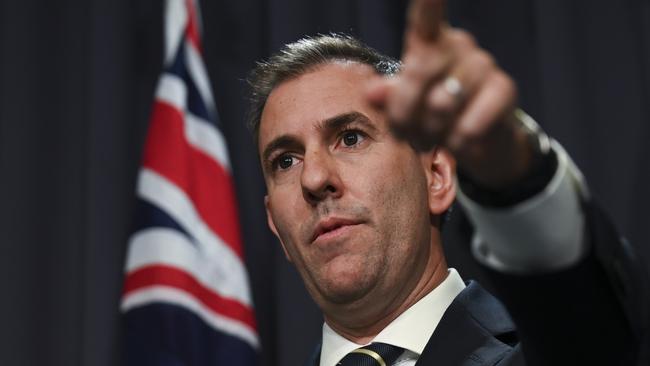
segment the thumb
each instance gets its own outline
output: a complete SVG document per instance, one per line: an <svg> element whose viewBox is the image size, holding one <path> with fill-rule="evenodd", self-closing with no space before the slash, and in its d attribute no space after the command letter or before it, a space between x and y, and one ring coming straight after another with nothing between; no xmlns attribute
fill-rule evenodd
<svg viewBox="0 0 650 366"><path fill-rule="evenodd" d="M384 109L388 103L388 99L394 84L395 84L394 79L395 78L379 76L369 81L366 87L365 94L366 98L370 104L379 109Z"/></svg>

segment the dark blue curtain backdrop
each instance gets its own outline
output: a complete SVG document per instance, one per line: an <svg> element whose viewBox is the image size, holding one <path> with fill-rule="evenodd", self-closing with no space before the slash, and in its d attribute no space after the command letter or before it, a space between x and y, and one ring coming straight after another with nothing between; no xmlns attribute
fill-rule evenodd
<svg viewBox="0 0 650 366"><path fill-rule="evenodd" d="M0 284L3 296L0 302L0 365L118 365L121 361L121 327L118 306L125 249L132 215L134 185L153 92L162 61L162 2L158 0L112 0L12 1L0 1ZM585 174L597 199L605 206L620 229L650 262L649 234L645 231L650 221L650 162L650 0L449 0L450 22L473 31L478 39L517 80L521 94L520 104L566 147ZM352 33L383 52L399 57L406 1L386 0L242 0L203 2L205 56L229 147L236 183L247 256L263 345L263 366L301 364L319 337L322 320L293 268L286 263L279 246L266 227L263 203L264 188L252 140L244 125L245 76L255 61L304 35L334 31ZM449 259L466 279L476 275L452 219L446 238Z"/></svg>

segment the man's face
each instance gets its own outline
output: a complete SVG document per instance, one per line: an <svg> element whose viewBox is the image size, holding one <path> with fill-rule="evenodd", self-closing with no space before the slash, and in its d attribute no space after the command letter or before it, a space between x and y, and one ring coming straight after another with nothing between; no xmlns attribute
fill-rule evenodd
<svg viewBox="0 0 650 366"><path fill-rule="evenodd" d="M395 138L390 132L383 114L375 109L365 100L364 93L368 81L377 76L370 66L354 62L332 62L281 84L270 94L262 114L259 132L259 146L268 193L266 204L270 226L282 243L288 259L295 264L312 296L320 306L363 303L379 299L390 302L398 296L401 287L415 285L427 261L431 237L430 217L427 201L427 182L424 165L419 155L406 143Z"/></svg>

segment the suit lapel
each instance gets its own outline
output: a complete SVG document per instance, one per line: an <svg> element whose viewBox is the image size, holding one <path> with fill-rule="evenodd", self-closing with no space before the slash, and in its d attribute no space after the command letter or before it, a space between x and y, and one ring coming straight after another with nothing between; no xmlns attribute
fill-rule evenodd
<svg viewBox="0 0 650 366"><path fill-rule="evenodd" d="M511 353L513 349L510 345L516 342L513 323L502 304L479 286L476 282L470 282L466 288L456 297L445 313L416 364L418 366L446 366L493 365Z"/></svg>
<svg viewBox="0 0 650 366"><path fill-rule="evenodd" d="M445 313L417 362L415 366L464 366L493 365L505 358L511 357L513 352L513 345L516 341L514 330L514 325L503 305L475 282L470 281L467 286L454 300ZM321 344L318 344L305 366L318 366L320 360Z"/></svg>

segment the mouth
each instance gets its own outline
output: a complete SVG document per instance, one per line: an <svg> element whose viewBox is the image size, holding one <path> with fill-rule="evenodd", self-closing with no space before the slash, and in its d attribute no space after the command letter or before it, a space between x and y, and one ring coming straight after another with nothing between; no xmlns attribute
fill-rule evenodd
<svg viewBox="0 0 650 366"><path fill-rule="evenodd" d="M320 221L316 227L312 236L311 241L313 243L317 241L320 241L333 238L342 234L352 227L362 223L358 220L331 217Z"/></svg>

